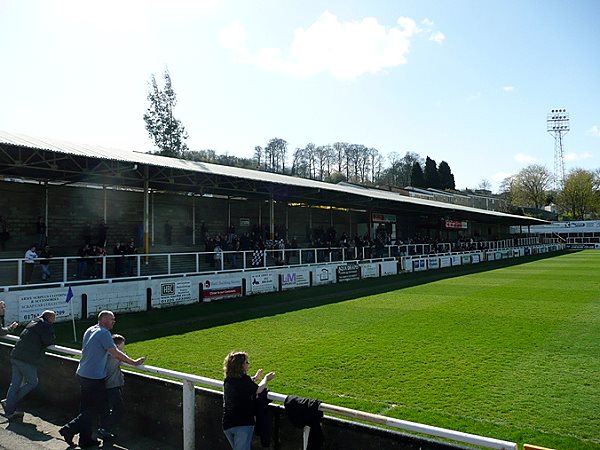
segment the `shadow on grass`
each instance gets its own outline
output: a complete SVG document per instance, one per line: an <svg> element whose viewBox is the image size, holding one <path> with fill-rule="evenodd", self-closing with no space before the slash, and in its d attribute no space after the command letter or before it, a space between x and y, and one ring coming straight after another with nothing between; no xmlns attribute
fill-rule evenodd
<svg viewBox="0 0 600 450"><path fill-rule="evenodd" d="M128 342L141 341L179 334L254 319L335 303L420 285L451 278L514 266L563 255L565 252L527 256L516 259L508 259L420 272L402 274L379 278L372 278L323 286L217 301L209 303L199 303L177 307L125 314L117 314L117 322L114 331L127 335ZM80 348L80 343L73 343L72 323L66 322L55 325L58 343L67 346ZM79 342L85 329L96 322L95 320L82 320L76 322Z"/></svg>

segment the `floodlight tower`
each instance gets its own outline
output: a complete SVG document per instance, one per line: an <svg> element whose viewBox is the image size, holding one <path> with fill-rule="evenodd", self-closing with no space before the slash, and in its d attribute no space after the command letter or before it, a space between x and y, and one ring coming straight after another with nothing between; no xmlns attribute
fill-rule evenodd
<svg viewBox="0 0 600 450"><path fill-rule="evenodd" d="M565 176L564 160L563 141L563 137L569 130L569 115L565 108L560 109L552 109L547 117L547 131L554 136L554 165L555 187L558 191L563 188Z"/></svg>

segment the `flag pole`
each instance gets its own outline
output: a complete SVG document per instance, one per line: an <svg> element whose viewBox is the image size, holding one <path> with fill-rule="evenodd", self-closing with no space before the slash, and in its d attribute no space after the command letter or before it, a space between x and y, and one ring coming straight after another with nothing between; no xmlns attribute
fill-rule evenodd
<svg viewBox="0 0 600 450"><path fill-rule="evenodd" d="M72 302L68 302L70 303L72 321L73 333L74 338L74 342L77 342L77 337L75 321L73 309L73 304Z"/></svg>
<svg viewBox="0 0 600 450"><path fill-rule="evenodd" d="M74 342L77 342L77 338L75 322L73 307L73 302L71 301L74 296L74 294L71 286L69 286L68 291L66 297L66 302L70 304L70 308L72 321L73 330Z"/></svg>

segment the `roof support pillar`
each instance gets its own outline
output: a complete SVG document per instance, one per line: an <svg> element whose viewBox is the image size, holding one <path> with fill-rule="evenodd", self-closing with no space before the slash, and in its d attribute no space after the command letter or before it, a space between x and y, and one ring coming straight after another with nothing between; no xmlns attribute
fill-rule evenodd
<svg viewBox="0 0 600 450"><path fill-rule="evenodd" d="M270 220L270 226L269 231L270 235L270 239L274 239L274 219L275 221L274 214L274 200L272 195L271 195L269 200Z"/></svg>
<svg viewBox="0 0 600 450"><path fill-rule="evenodd" d="M143 230L143 237L144 253L149 253L149 199L149 186L148 167L146 164L145 168L144 189L144 208L143 215L144 219Z"/></svg>
<svg viewBox="0 0 600 450"><path fill-rule="evenodd" d="M45 212L44 223L46 224L45 233L45 244L48 244L48 240L49 212L49 192L48 183L47 181L43 184L45 184Z"/></svg>
<svg viewBox="0 0 600 450"><path fill-rule="evenodd" d="M103 190L103 218L105 225L107 222L107 194L106 185L103 184L102 188Z"/></svg>
<svg viewBox="0 0 600 450"><path fill-rule="evenodd" d="M192 197L192 243L195 247L196 243L196 202L195 200L196 198L194 194Z"/></svg>

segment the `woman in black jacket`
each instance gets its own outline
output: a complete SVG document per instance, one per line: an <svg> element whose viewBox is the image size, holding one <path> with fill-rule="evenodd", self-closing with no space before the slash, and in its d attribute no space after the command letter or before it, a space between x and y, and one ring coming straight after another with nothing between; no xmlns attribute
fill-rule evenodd
<svg viewBox="0 0 600 450"><path fill-rule="evenodd" d="M223 430L233 450L250 450L255 422L255 399L266 387L268 382L275 377L275 372L270 372L263 377L259 384L255 384L257 380L262 377L263 369L259 369L254 376L250 377L247 372L249 366L248 355L244 352L230 352L224 360L224 377Z"/></svg>

